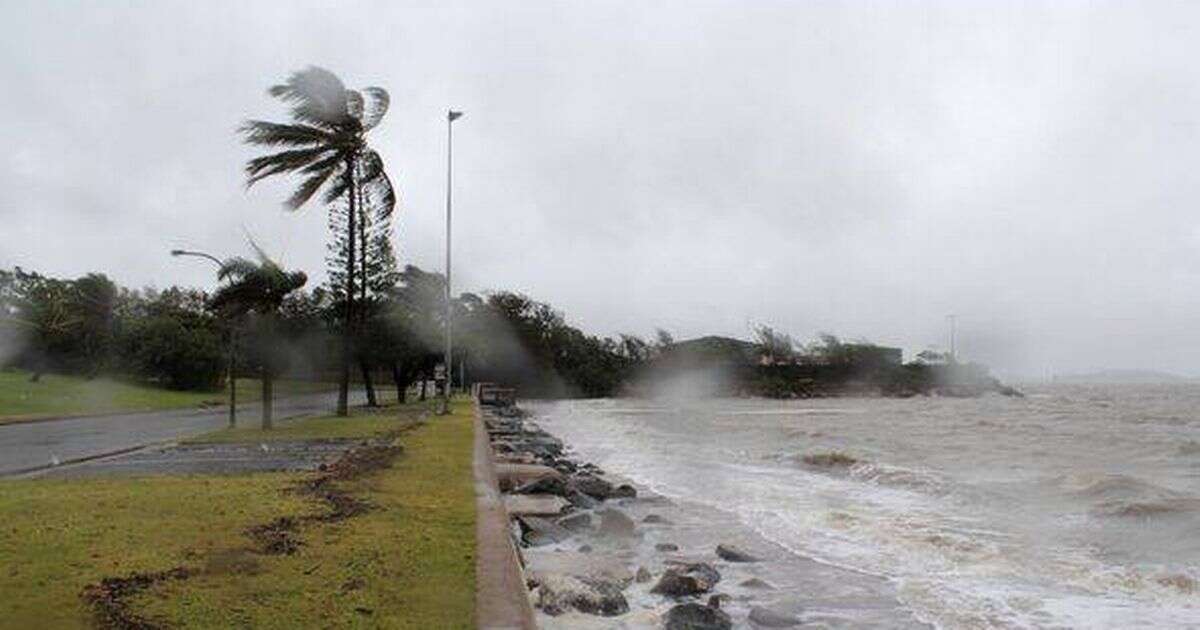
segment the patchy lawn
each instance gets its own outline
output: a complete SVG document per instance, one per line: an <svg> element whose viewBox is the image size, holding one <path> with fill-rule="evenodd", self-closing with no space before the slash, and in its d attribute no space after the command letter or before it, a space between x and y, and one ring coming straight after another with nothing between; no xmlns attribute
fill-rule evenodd
<svg viewBox="0 0 1200 630"><path fill-rule="evenodd" d="M83 593L119 594L122 613L157 623L187 627L236 627L293 628L299 621L318 627L465 628L474 627L474 499L471 466L473 428L470 403L460 402L454 415L418 421L429 405L406 405L397 413L340 420L318 419L292 423L293 436L335 437L344 422L359 435L399 435L376 446L383 461L364 449L360 468L335 466L323 473L57 481L33 480L0 482L0 625L19 627L81 627L93 622L96 609L84 604ZM127 578L134 573L156 574L159 578L123 592L126 582L98 585L103 577ZM267 544L274 527L289 530L291 544L276 549ZM241 437L257 441L263 437L247 430ZM404 448L397 457L393 442Z"/></svg>
<svg viewBox="0 0 1200 630"><path fill-rule="evenodd" d="M228 399L227 390L211 392L177 391L106 378L86 379L81 377L46 374L37 382L30 382L28 372L17 370L0 370L0 425L9 422L103 413L148 411L222 404ZM275 397L334 390L335 384L300 381L280 380L275 385ZM257 379L238 379L238 402L254 402L261 399L261 385Z"/></svg>
<svg viewBox="0 0 1200 630"><path fill-rule="evenodd" d="M318 439L369 438L395 430L397 408L393 405L373 409L367 408L356 408L349 419L333 416L293 419L289 419L278 422L273 430L265 431L259 428L247 427L220 430L189 439L187 443L223 443L284 441ZM410 415L415 414L418 418L434 413L435 403L427 402L402 405L404 412Z"/></svg>

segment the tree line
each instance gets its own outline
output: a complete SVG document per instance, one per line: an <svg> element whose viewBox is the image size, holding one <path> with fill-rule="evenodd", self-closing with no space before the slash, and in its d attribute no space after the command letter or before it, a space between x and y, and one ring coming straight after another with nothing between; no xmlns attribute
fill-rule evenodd
<svg viewBox="0 0 1200 630"><path fill-rule="evenodd" d="M302 288L303 274L285 272L269 260L230 259L221 267L227 281L214 292L185 287L131 289L119 285L102 273L91 273L75 278L56 278L20 268L0 271L0 335L4 340L3 366L28 370L35 381L45 372L92 376L117 376L173 389L216 390L225 383L230 336L237 344L236 375L271 378L286 374L301 378L328 379L340 377L345 316L344 297L335 278L320 287ZM501 382L517 386L530 395L606 396L616 393L635 368L648 358L653 345L631 335L615 339L589 335L567 323L561 312L521 294L503 291L483 295L465 292L451 300L457 340L453 357L456 380ZM350 349L357 368L355 378L375 405L381 377L403 400L417 383L431 378L443 359L441 343L445 323L444 276L410 265L398 270L393 265L374 275Z"/></svg>

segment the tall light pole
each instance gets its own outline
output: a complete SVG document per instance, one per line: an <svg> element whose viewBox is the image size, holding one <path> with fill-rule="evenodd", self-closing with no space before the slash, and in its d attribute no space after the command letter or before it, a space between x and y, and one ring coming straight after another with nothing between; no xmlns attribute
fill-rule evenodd
<svg viewBox="0 0 1200 630"><path fill-rule="evenodd" d="M229 324L228 370L229 394L229 426L232 428L236 426L236 380L235 376L236 354L236 327L232 320ZM183 256L190 256L204 258L211 261L218 266L218 274L224 265L220 259L204 252L175 249L170 252L172 256L178 257Z"/></svg>
<svg viewBox="0 0 1200 630"><path fill-rule="evenodd" d="M956 363L956 325L957 315L951 314L946 316L949 326L949 358L951 363Z"/></svg>
<svg viewBox="0 0 1200 630"><path fill-rule="evenodd" d="M462 116L463 112L448 110L447 119L447 175L446 198L446 257L445 280L445 342L444 375L445 379L441 415L450 414L450 399L453 376L452 361L452 323L451 280L451 243L452 193L452 125L454 121Z"/></svg>

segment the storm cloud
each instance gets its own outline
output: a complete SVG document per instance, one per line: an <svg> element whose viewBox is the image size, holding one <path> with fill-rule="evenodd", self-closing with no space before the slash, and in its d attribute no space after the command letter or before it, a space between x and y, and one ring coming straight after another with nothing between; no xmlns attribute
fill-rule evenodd
<svg viewBox="0 0 1200 630"><path fill-rule="evenodd" d="M602 334L670 329L678 339L705 333L746 337L761 322L803 338L824 331L918 350L946 344L946 314L958 314L961 352L1015 376L1127 366L1200 374L1200 220L1197 216L1200 154L1200 6L1188 3L613 3L119 3L7 2L0 9L0 140L0 262L69 277L98 269L126 285L213 285L211 268L166 255L172 247L189 247L223 255L247 252L247 232L285 262L322 281L327 227L321 207L286 213L284 183L245 189L241 166L250 154L233 132L246 117L281 119L285 110L265 94L266 86L311 63L332 69L351 86L381 85L392 93L392 111L373 139L401 190L397 239L403 261L436 270L442 268L446 108L467 112L456 125L455 284L461 290L514 289L561 307L575 325Z"/></svg>

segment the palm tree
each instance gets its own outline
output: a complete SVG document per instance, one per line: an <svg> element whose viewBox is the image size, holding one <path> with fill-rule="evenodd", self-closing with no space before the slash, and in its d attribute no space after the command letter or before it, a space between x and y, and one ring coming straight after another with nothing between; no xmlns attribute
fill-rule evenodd
<svg viewBox="0 0 1200 630"><path fill-rule="evenodd" d="M267 257L256 247L259 263L240 257L231 258L222 263L218 278L229 281L213 294L212 307L238 317L252 311L260 317L261 345L264 349L262 360L262 429L271 429L273 414L273 389L275 354L271 345L275 318L286 296L304 285L308 279L303 271L288 272Z"/></svg>
<svg viewBox="0 0 1200 630"><path fill-rule="evenodd" d="M387 111L391 99L383 88L369 87L359 91L347 90L341 80L329 70L311 66L292 74L284 83L269 88L269 94L291 105L291 122L283 124L257 120L246 121L239 130L247 144L280 150L250 160L246 166L248 187L267 177L284 174L294 174L304 178L285 204L289 210L298 210L323 189L322 201L327 205L344 198L349 208L346 230L349 246L346 268L346 293L340 387L337 414L348 415L348 397L355 322L354 308L356 265L356 222L362 200L367 196L388 217L395 206L395 193L380 156L366 142L366 134L380 123Z"/></svg>

